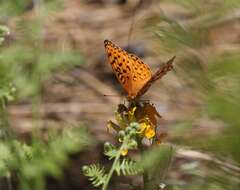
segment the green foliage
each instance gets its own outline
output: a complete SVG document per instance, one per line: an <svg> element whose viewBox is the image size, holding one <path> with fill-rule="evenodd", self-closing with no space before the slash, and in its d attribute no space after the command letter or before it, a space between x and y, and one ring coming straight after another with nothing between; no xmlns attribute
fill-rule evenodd
<svg viewBox="0 0 240 190"><path fill-rule="evenodd" d="M78 64L79 60L82 60L81 56L70 51L64 51L58 50L50 51L46 51L41 48L31 48L34 46L25 45L25 41L18 42L20 43L2 49L0 57L0 107L1 114L0 127L0 177L6 177L11 180L12 172L16 172L20 189L28 190L33 189L45 189L45 177L50 176L58 178L63 175L62 170L67 164L69 160L69 155L77 152L85 148L91 144L91 138L85 130L78 128L68 129L59 134L59 132L49 134L49 139L46 143L39 137L33 136L30 144L24 143L17 139L9 127L7 119L6 106L8 102L14 100L16 95L16 88L21 89L23 96L39 93L38 89L43 81L49 78L52 72L58 69L65 69L71 65ZM1 26L0 30L1 38L8 33L7 28ZM25 90L31 86L31 87L35 89ZM12 80L16 86L12 85Z"/></svg>
<svg viewBox="0 0 240 190"><path fill-rule="evenodd" d="M158 173L164 174L164 170L168 169L170 163L174 152L172 145L162 144L154 148L145 152L144 153L140 163L139 164L145 170L160 170L162 171ZM153 171L153 176L156 175L156 171Z"/></svg>
<svg viewBox="0 0 240 190"><path fill-rule="evenodd" d="M51 78L54 72L63 72L83 63L83 58L80 53L72 50L64 39L64 44L54 47L50 47L45 41L45 19L50 17L53 12L58 10L62 6L61 0L52 0L40 1L24 0L20 1L16 0L11 0L7 1L0 1L0 13L2 20L12 16L20 16L14 22L14 28L10 39L7 44L2 44L0 51L0 152L0 173L1 181L6 176L10 189L12 189L11 184L12 177L17 182L19 189L29 190L32 189L45 189L45 181L47 176L58 178L63 177L63 169L69 162L69 156L84 149L92 143L91 138L85 130L78 128L64 130L63 132L49 131L48 140L44 141L40 135L31 135L27 144L17 138L9 123L8 119L7 106L10 101L15 101L25 99L30 97L34 100L40 100L42 86L45 81ZM9 32L8 28L0 25L0 44ZM22 15L31 9L34 13L31 18Z"/></svg>
<svg viewBox="0 0 240 190"><path fill-rule="evenodd" d="M23 160L30 161L32 157L33 149L33 147L29 146L28 145L24 143L20 143L20 141L14 139L10 141L0 141L0 148L1 152L0 161L0 175L1 177L5 176L6 177L11 175L11 171L14 169L18 169L19 164L18 159ZM17 153L15 151L16 149Z"/></svg>
<svg viewBox="0 0 240 190"><path fill-rule="evenodd" d="M0 176L10 176L11 171L17 171L20 185L20 189L24 189L25 190L34 188L35 189L44 189L45 179L46 176L51 176L57 178L62 177L63 173L63 168L67 166L69 160L69 156L74 153L78 152L84 149L92 143L92 141L90 137L84 129L80 128L75 128L71 129L64 130L61 134L57 133L50 136L48 142L44 142L38 138L32 139L32 143L28 145L17 140L4 141L0 143L0 148L1 152L0 159Z"/></svg>
<svg viewBox="0 0 240 190"><path fill-rule="evenodd" d="M123 158L125 159L120 160L117 162L115 170L118 176L122 175L125 176L141 174L143 170L142 169L141 164L139 164L135 161L131 160L127 158Z"/></svg>
<svg viewBox="0 0 240 190"><path fill-rule="evenodd" d="M6 1L2 0L0 2L0 15L1 17L14 16L19 16L26 12L27 11L37 6L39 6L39 3L43 1L24 0L18 1L20 0L10 0ZM48 13L53 10L56 10L62 7L63 0L44 0L44 4L45 14Z"/></svg>
<svg viewBox="0 0 240 190"><path fill-rule="evenodd" d="M12 156L10 148L6 144L2 143L0 143L0 152L1 150L0 159L0 177L7 176L11 175L10 174L9 169L7 162L8 163L10 159L11 161L13 157Z"/></svg>
<svg viewBox="0 0 240 190"><path fill-rule="evenodd" d="M3 26L0 25L0 45L3 41L5 36L10 33L9 29L7 27Z"/></svg>
<svg viewBox="0 0 240 190"><path fill-rule="evenodd" d="M107 174L105 174L105 172L104 168L102 168L98 165L93 164L88 166L83 166L82 170L83 170L84 175L88 177L94 187L98 187L104 184L105 182L106 184L107 178Z"/></svg>
<svg viewBox="0 0 240 190"><path fill-rule="evenodd" d="M151 190L152 189L158 189L160 184L165 180L166 179L164 179L170 167L170 166L174 152L172 145L162 144L152 149L145 152L141 160L138 164L139 166L137 167L142 167L144 171L147 171L147 175L146 177L148 182L149 183L145 184L147 189Z"/></svg>
<svg viewBox="0 0 240 190"><path fill-rule="evenodd" d="M102 186L109 183L108 182L109 175L111 171L115 171L118 176L140 175L144 173L144 172L148 173L148 183L144 185L149 189L156 189L162 181L165 176L167 171L169 168L171 161L172 153L173 155L172 147L167 145L162 145L154 149L146 152L140 160L136 161L129 158L119 158L120 149L117 154L110 154L110 157L115 157L114 163L109 173L106 173L105 169L101 166L97 165L84 166L82 169L85 176L87 176L92 183L94 187Z"/></svg>
<svg viewBox="0 0 240 190"><path fill-rule="evenodd" d="M0 79L0 98L1 100L5 100L9 102L9 101L13 101L15 97L16 92L16 88L14 87L12 83L9 83L5 81L1 81Z"/></svg>
<svg viewBox="0 0 240 190"><path fill-rule="evenodd" d="M100 165L94 165L86 166L82 167L84 175L88 177L90 181L92 181L93 186L102 186L102 190L106 190L108 187L109 182L114 172L115 172L119 175L134 175L138 173L140 173L141 169L137 168L137 166L136 162L129 159L121 159L121 155L126 156L128 151L128 150L135 149L137 148L137 144L136 140L137 136L137 127L140 126L136 123L131 123L130 125L123 130L118 131L119 142L120 141L121 142L120 146L116 147L108 142L107 141L104 145L104 153L107 157L108 155L109 160L113 160L113 163L111 169L106 173L104 168L99 166Z"/></svg>
<svg viewBox="0 0 240 190"><path fill-rule="evenodd" d="M21 2L16 0L10 0L8 1L1 1L0 4L1 10L0 8L1 12L1 16L4 16L8 14L6 13L11 13L11 14L15 13L16 15L18 14L22 14L25 9L29 6L32 1L30 0L22 0Z"/></svg>
<svg viewBox="0 0 240 190"><path fill-rule="evenodd" d="M77 53L70 50L63 50L65 51L59 49L55 50L49 50L47 51L39 48L35 49L31 48L30 46L20 45L13 45L8 48L4 48L1 52L0 61L1 68L0 75L3 78L7 78L13 82L18 89L22 89L17 91L20 98L33 95L39 93L39 89L40 89L43 82L50 78L52 73L56 71L62 71L77 65L81 64L83 60L82 56Z"/></svg>
<svg viewBox="0 0 240 190"><path fill-rule="evenodd" d="M61 132L57 132L49 131L48 141L42 140L42 137L34 135L30 138L30 142L26 143L22 142L11 129L9 125L6 109L7 103L16 99L16 92L19 99L31 96L39 96L44 82L50 78L54 72L66 70L82 63L82 56L68 48L63 49L59 48L49 49L44 48L41 36L39 36L42 27L39 20L29 21L20 19L21 26L19 28L23 35L12 45L1 48L0 59L0 99L1 103L0 108L1 113L0 128L0 177L6 177L11 185L12 173L16 174L16 181L20 189L28 190L32 189L45 190L45 181L47 176L58 178L63 177L63 169L69 162L70 155L84 149L92 143L91 138L85 130L78 128L68 129ZM0 32L1 38L10 32L5 27L1 27ZM36 26L32 25L36 21Z"/></svg>
<svg viewBox="0 0 240 190"><path fill-rule="evenodd" d="M84 166L82 169L85 176L87 176L92 183L93 187L102 186L102 190L107 190L109 182L114 172L119 176L141 175L148 176L144 178L144 188L155 190L165 175L167 171L171 161L172 153L172 148L167 145L162 145L150 151L146 151L142 156L143 151L140 151L140 158L136 160L130 157L126 157L128 154L128 150L137 149L142 143L139 137L140 124L136 122L133 122L129 124L124 124L127 126L121 130L117 130L117 137L120 144L119 146L115 146L108 142L104 143L104 153L110 160L114 160L110 170L106 171L104 167L97 165ZM143 147L140 149L144 149Z"/></svg>
<svg viewBox="0 0 240 190"><path fill-rule="evenodd" d="M32 186L28 183L34 181L36 186L41 180L44 184L44 176L52 176L58 178L62 176L62 168L65 167L68 162L68 156L79 151L83 149L91 143L90 139L84 130L75 128L77 129L73 129L64 131L62 135L58 136L52 136L47 144L43 143L40 141L34 142L32 146L33 151L32 152L31 160L23 159L20 160L21 165L19 169L20 169L21 178L27 181L22 181L22 189L28 189Z"/></svg>
<svg viewBox="0 0 240 190"><path fill-rule="evenodd" d="M83 174L88 177L94 187L98 187L104 185L106 182L107 184L108 173L107 175L104 168L98 165L93 164L91 165L82 167ZM123 176L134 175L140 174L142 172L141 167L139 169L137 162L134 161L126 158L125 158L121 160L118 160L114 168L118 176L123 175Z"/></svg>
<svg viewBox="0 0 240 190"><path fill-rule="evenodd" d="M114 146L108 142L107 141L104 145L104 153L109 159L110 160L111 160L116 157L118 153L118 149Z"/></svg>

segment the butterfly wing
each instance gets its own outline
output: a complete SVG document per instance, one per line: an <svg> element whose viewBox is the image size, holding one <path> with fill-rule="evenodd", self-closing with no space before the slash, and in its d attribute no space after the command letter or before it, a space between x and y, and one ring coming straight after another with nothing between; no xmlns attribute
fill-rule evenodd
<svg viewBox="0 0 240 190"><path fill-rule="evenodd" d="M128 94L129 99L134 99L146 83L152 78L152 74L150 68L145 64L141 61L141 59L134 55L128 53L108 40L105 40L104 43L108 59L109 62L118 80L124 89Z"/></svg>
<svg viewBox="0 0 240 190"><path fill-rule="evenodd" d="M131 63L132 70L131 75L132 73L132 88L131 92L128 97L132 99L136 98L136 97L141 90L145 85L152 77L152 73L148 65L145 64L140 58L133 54L129 54L129 58Z"/></svg>
<svg viewBox="0 0 240 190"><path fill-rule="evenodd" d="M173 57L161 66L152 77L151 80L151 82L153 82L161 78L166 74L173 69L173 61L175 60L175 56L173 56Z"/></svg>
<svg viewBox="0 0 240 190"><path fill-rule="evenodd" d="M148 82L147 80L147 82L138 93L136 96L136 97L140 97L141 96L149 89L152 84L152 83L161 78L168 72L173 69L173 62L175 58L175 56L173 57L161 66L154 74Z"/></svg>

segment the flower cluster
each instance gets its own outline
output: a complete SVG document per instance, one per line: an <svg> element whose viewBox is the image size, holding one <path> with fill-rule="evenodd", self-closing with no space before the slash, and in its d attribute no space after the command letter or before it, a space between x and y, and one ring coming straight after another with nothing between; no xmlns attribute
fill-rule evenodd
<svg viewBox="0 0 240 190"><path fill-rule="evenodd" d="M118 105L118 110L116 111L115 116L117 123L117 124L111 121L108 121L107 126L108 130L113 129L118 133L118 139L120 143L124 142L124 146L122 146L121 154L124 155L122 156L127 155L129 149L133 149L137 148L138 144L141 143L143 138L150 139L148 140L152 140L154 139L157 143L159 140L156 135L157 123L157 117L161 117L153 105L147 102L143 103L133 104L130 104L128 107L122 104Z"/></svg>

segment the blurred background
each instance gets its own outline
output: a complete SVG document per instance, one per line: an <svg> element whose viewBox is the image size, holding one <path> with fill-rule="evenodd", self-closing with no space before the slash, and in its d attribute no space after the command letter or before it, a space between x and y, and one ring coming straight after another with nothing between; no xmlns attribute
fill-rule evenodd
<svg viewBox="0 0 240 190"><path fill-rule="evenodd" d="M167 189L183 190L223 190L227 189L236 190L240 189L240 94L240 0L234 0L127 0L0 0L0 37L1 42L0 53L0 98L1 102L0 127L0 189L52 189L66 190L83 189L92 189L87 180L81 173L81 165L88 163L108 163L102 154L102 143L107 140L113 140L114 136L106 130L106 121L114 118L114 112L119 104L124 102L124 93L106 60L103 42L107 38L124 49L137 55L155 71L160 65L175 55L174 71L169 72L164 78L154 84L142 99L152 100L162 117L159 122L160 130L169 133L165 141L177 147L176 152L164 182ZM125 183L126 179L116 177L112 183L113 189L132 189L121 185ZM138 179L132 178L133 183L140 183Z"/></svg>

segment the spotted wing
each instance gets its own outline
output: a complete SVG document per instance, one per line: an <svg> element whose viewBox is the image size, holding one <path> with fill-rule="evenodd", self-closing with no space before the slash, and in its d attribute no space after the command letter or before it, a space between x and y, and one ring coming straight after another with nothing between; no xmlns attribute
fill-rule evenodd
<svg viewBox="0 0 240 190"><path fill-rule="evenodd" d="M130 54L123 50L119 47L114 44L110 41L105 39L104 43L108 59L109 62L118 80L124 89L128 94L129 99L134 99L138 94L139 92L144 86L152 77L152 74L150 68L139 58L136 55Z"/></svg>

